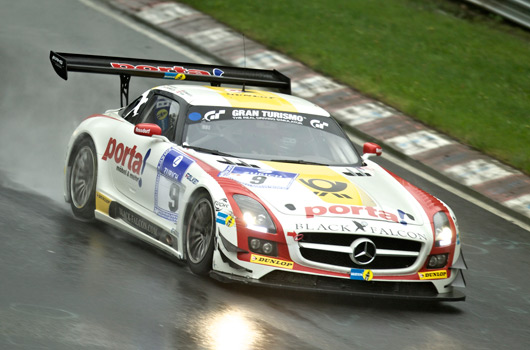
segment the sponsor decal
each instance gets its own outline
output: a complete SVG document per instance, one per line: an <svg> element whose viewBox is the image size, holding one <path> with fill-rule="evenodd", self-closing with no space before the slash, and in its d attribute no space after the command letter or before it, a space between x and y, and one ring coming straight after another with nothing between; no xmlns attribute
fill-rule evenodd
<svg viewBox="0 0 530 350"><path fill-rule="evenodd" d="M323 129L328 126L330 125L326 122L321 121L317 119L313 119L312 121L311 119L310 125L314 128Z"/></svg>
<svg viewBox="0 0 530 350"><path fill-rule="evenodd" d="M108 215L109 213L109 208L111 201L109 198L99 192L96 192L96 210L97 210Z"/></svg>
<svg viewBox="0 0 530 350"><path fill-rule="evenodd" d="M183 80L187 79L186 78L186 75L182 73L172 73L168 72L170 73L165 73L164 77L162 78L166 79Z"/></svg>
<svg viewBox="0 0 530 350"><path fill-rule="evenodd" d="M386 228L372 227L371 226L369 232L373 234L383 235L388 236L400 237L405 238L417 240L427 241L427 236L423 233L416 232L403 230L398 230Z"/></svg>
<svg viewBox="0 0 530 350"><path fill-rule="evenodd" d="M294 265L295 264L291 261L287 261L274 258L257 255L252 254L251 257L250 262L254 263L259 264L277 267L285 268L289 269L293 269Z"/></svg>
<svg viewBox="0 0 530 350"><path fill-rule="evenodd" d="M448 275L447 270L438 270L434 271L424 272L419 272L418 275L420 280L425 280L444 279L448 277Z"/></svg>
<svg viewBox="0 0 530 350"><path fill-rule="evenodd" d="M282 112L266 110L245 110L234 109L232 112L232 119L237 120L271 120L276 121L287 122L301 125L305 121L306 117L301 115L287 112Z"/></svg>
<svg viewBox="0 0 530 350"><path fill-rule="evenodd" d="M333 232L348 232L355 233L360 232L382 236L389 236L423 241L427 241L427 236L423 233L406 230L398 230L390 228L385 228L370 226L371 227L363 226L358 221L353 221L355 225L343 224L313 224L307 223L294 225L297 231L305 231L312 232L316 231Z"/></svg>
<svg viewBox="0 0 530 350"><path fill-rule="evenodd" d="M353 221L354 225L355 223L356 228L355 232L362 231L362 232L366 232L365 228L368 226L368 223L363 221L361 222Z"/></svg>
<svg viewBox="0 0 530 350"><path fill-rule="evenodd" d="M215 202L214 205L216 211L221 211L229 208L229 203L227 198L223 198Z"/></svg>
<svg viewBox="0 0 530 350"><path fill-rule="evenodd" d="M64 68L65 64L64 65L64 60L63 60L59 57L55 55L52 55L51 58L52 62L57 66L60 68Z"/></svg>
<svg viewBox="0 0 530 350"><path fill-rule="evenodd" d="M375 207L354 206L336 205L327 207L323 206L317 206L305 207L306 215L307 218L313 218L316 216L329 215L327 214L338 215L349 215L356 216L367 215L376 218L380 218L386 220L395 222L399 222L397 215L380 210Z"/></svg>
<svg viewBox="0 0 530 350"><path fill-rule="evenodd" d="M304 224L296 224L295 228L298 232L300 230L312 232L313 231L339 232L354 232L352 226L351 226L347 224L312 224L306 223Z"/></svg>
<svg viewBox="0 0 530 350"><path fill-rule="evenodd" d="M148 149L145 156L136 151L137 147L135 144L133 147L126 146L122 143L118 143L117 140L111 137L109 140L102 158L103 161L114 161L116 164L116 170L131 179L138 182L138 183L141 188L141 180L140 175L143 174L146 162L152 149Z"/></svg>
<svg viewBox="0 0 530 350"><path fill-rule="evenodd" d="M220 110L218 111L214 110L212 111L206 112L203 119L204 120L209 122L210 121L219 119L221 116L225 114L226 110Z"/></svg>
<svg viewBox="0 0 530 350"><path fill-rule="evenodd" d="M386 220L402 224L407 226L407 222L402 217L407 216L410 220L414 220L413 216L402 211L398 209L398 215L385 211L379 209L375 207L365 206L356 206L334 205L329 207L323 206L317 206L305 207L306 215L307 218L313 218L316 216L342 215L349 216L369 216ZM359 230L366 231L362 228L367 227L359 222L353 221Z"/></svg>
<svg viewBox="0 0 530 350"><path fill-rule="evenodd" d="M351 269L350 274L350 279L353 280L358 280L371 281L373 278L373 273L371 270L365 269Z"/></svg>
<svg viewBox="0 0 530 350"><path fill-rule="evenodd" d="M189 181L194 185L196 185L199 181L199 180L189 173L186 173L185 178Z"/></svg>
<svg viewBox="0 0 530 350"><path fill-rule="evenodd" d="M166 109L160 109L156 114L156 118L160 121L161 121L165 120L168 115L168 110Z"/></svg>
<svg viewBox="0 0 530 350"><path fill-rule="evenodd" d="M158 239L163 231L164 230L155 225L121 205L117 205L116 212L117 216L135 228L144 233L156 239Z"/></svg>
<svg viewBox="0 0 530 350"><path fill-rule="evenodd" d="M299 182L303 184L307 187L313 190L313 193L318 196L327 199L331 198L333 203L339 200L344 200L347 202L353 200L352 196L355 191L355 187L352 186L349 182L345 182L339 181L320 178L300 178ZM348 186L350 188L348 191Z"/></svg>
<svg viewBox="0 0 530 350"><path fill-rule="evenodd" d="M181 66L165 67L160 66L140 65L135 66L135 65L124 63L114 63L110 63L113 68L124 69L138 70L155 71L167 73L183 74L196 75L204 75L208 76L212 75L217 76L223 76L224 72L220 69L214 68L211 73L205 70L195 69L189 69Z"/></svg>
<svg viewBox="0 0 530 350"><path fill-rule="evenodd" d="M175 149L169 148L171 149L166 150L159 160L157 168L159 174L170 179L180 182L189 167L194 161L190 158Z"/></svg>
<svg viewBox="0 0 530 350"><path fill-rule="evenodd" d="M218 174L219 177L223 177L233 179L246 186L251 187L271 189L282 189L284 190L289 189L292 184L298 175L299 174L274 170L260 169L240 166L230 165L223 171Z"/></svg>
<svg viewBox="0 0 530 350"><path fill-rule="evenodd" d="M405 220L405 216L406 217L412 221L414 221L415 220L413 216L410 214L406 213L403 211L398 209L398 214L400 219L400 223L403 225L407 225L407 221Z"/></svg>
<svg viewBox="0 0 530 350"><path fill-rule="evenodd" d="M137 126L135 128L135 132L143 135L150 135L151 131L151 129L145 128L141 128Z"/></svg>
<svg viewBox="0 0 530 350"><path fill-rule="evenodd" d="M228 227L233 227L235 223L235 218L232 216L228 214L222 212L218 212L216 215L216 222L224 225Z"/></svg>
<svg viewBox="0 0 530 350"><path fill-rule="evenodd" d="M263 162L278 170L295 172L299 173L296 181L301 184L316 195L323 201L332 204L357 205L375 205L375 203L364 191L353 184L347 178L327 167L306 165L302 167L300 165L294 164L271 162Z"/></svg>

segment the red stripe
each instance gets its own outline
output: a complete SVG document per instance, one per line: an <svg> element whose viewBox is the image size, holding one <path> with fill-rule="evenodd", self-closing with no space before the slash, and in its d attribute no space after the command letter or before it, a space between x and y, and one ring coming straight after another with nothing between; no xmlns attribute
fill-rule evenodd
<svg viewBox="0 0 530 350"><path fill-rule="evenodd" d="M445 247L432 247L431 254L438 254L449 253L448 259L449 263L453 261L454 254L456 243L456 227L448 209L442 202L432 195L406 181L393 173L385 169L393 177L411 194L422 207L429 219L431 225L431 229L433 233L433 239L435 239L433 216L440 211L444 212L447 216L453 233L452 241L450 245Z"/></svg>

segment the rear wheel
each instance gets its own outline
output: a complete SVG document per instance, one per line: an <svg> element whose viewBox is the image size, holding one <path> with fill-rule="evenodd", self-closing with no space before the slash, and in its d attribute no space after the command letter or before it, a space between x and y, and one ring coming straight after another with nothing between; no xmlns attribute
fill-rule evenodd
<svg viewBox="0 0 530 350"><path fill-rule="evenodd" d="M213 252L214 246L215 224L214 210L211 199L207 193L201 193L197 197L192 205L188 222L186 236L186 252L188 265L193 272L199 275L207 275L210 271L212 267Z"/></svg>
<svg viewBox="0 0 530 350"><path fill-rule="evenodd" d="M71 202L71 206L74 216L80 219L86 220L90 220L94 218L95 204L95 195L97 172L97 164L95 148L92 141L88 138L81 141L77 146L72 157L69 185Z"/></svg>

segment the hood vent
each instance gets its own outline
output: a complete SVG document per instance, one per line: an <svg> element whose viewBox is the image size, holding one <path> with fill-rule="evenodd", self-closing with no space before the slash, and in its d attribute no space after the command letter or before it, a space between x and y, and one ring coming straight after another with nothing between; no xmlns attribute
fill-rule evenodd
<svg viewBox="0 0 530 350"><path fill-rule="evenodd" d="M260 168L260 167L254 164L249 164L239 159L235 162L234 162L227 158L223 157L223 159L221 160L219 159L217 160L219 163L231 165L235 165L249 167L256 168Z"/></svg>
<svg viewBox="0 0 530 350"><path fill-rule="evenodd" d="M365 170L358 168L354 169L346 169L346 171L342 173L348 176L361 177L368 176L372 176L372 174Z"/></svg>

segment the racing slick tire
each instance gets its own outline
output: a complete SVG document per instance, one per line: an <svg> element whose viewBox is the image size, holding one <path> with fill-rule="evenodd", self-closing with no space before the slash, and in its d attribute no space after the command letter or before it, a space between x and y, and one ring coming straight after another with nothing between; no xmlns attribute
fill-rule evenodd
<svg viewBox="0 0 530 350"><path fill-rule="evenodd" d="M213 205L208 192L201 192L195 199L191 207L186 233L186 237L185 241L186 249L187 262L192 272L198 275L207 275L210 271L212 267L213 252L214 248L215 229L216 225L215 220L215 213Z"/></svg>
<svg viewBox="0 0 530 350"><path fill-rule="evenodd" d="M95 203L95 197L97 177L97 158L94 144L90 138L83 138L76 146L71 158L71 168L69 178L70 203L74 216L79 219L89 221L94 219Z"/></svg>

